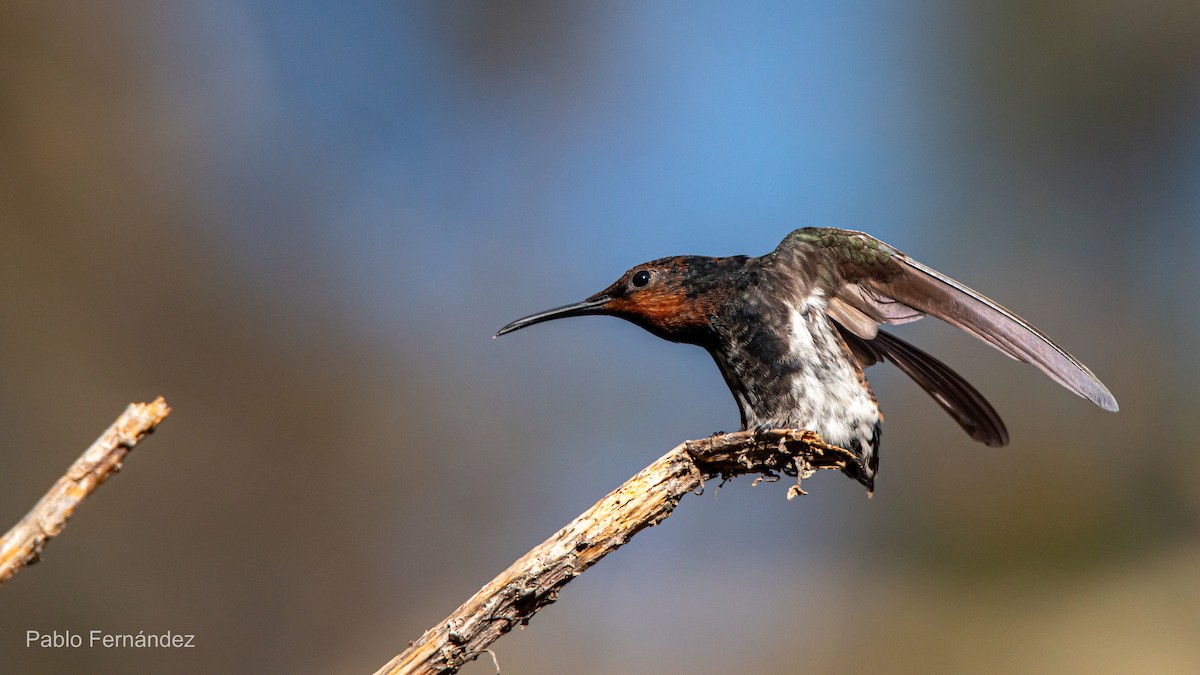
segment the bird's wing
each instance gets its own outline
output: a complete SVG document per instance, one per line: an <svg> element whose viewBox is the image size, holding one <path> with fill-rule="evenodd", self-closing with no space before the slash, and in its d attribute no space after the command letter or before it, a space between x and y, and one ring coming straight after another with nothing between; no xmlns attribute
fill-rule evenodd
<svg viewBox="0 0 1200 675"><path fill-rule="evenodd" d="M985 398L978 391L955 372L939 360L910 344L884 331L877 331L875 339L862 339L847 328L839 325L839 332L863 367L888 359L910 377L944 409L975 440L992 447L1007 445L1009 439L1005 425L999 415Z"/></svg>
<svg viewBox="0 0 1200 675"><path fill-rule="evenodd" d="M1110 411L1116 411L1119 407L1109 390L1077 359L1028 322L984 295L914 260L892 247L865 233L838 229L809 228L793 231L771 256L800 265L805 257L819 257L822 274L812 281L828 293L826 311L840 324L862 339L873 339L879 323L906 323L928 314L961 328L1013 358L1033 365L1064 387Z"/></svg>

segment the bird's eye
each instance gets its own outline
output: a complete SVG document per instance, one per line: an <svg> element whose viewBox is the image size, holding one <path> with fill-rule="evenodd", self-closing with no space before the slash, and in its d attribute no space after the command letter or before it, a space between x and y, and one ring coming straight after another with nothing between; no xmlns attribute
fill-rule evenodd
<svg viewBox="0 0 1200 675"><path fill-rule="evenodd" d="M649 283L651 276L650 272L646 270L641 270L634 274L631 280L632 285L636 287L644 287Z"/></svg>

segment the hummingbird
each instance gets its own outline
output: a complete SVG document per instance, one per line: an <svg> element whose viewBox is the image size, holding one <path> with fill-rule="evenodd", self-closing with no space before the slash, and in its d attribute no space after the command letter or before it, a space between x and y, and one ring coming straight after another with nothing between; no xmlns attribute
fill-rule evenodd
<svg viewBox="0 0 1200 675"><path fill-rule="evenodd" d="M549 320L585 315L608 315L625 319L665 340L701 346L712 356L739 408L742 430L791 428L815 431L827 442L849 450L859 459L845 470L873 493L878 464L883 415L863 370L886 360L910 377L975 440L992 447L1008 444L1008 432L998 413L976 389L941 361L879 327L884 324L905 324L929 314L963 330L1013 358L1034 366L1060 385L1108 411L1118 411L1118 403L1103 383L1081 362L1021 317L980 293L863 232L830 228L801 228L789 233L773 251L755 258L742 255L723 257L679 256L662 258L632 267L610 286L580 302L526 316L502 327L494 337Z"/></svg>

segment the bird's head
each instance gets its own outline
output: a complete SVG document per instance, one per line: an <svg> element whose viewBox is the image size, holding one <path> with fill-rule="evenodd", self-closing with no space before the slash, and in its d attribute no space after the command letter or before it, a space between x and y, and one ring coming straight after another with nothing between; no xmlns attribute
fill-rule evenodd
<svg viewBox="0 0 1200 675"><path fill-rule="evenodd" d="M722 276L727 270L726 263L731 258L714 258L694 256L676 256L652 261L633 267L607 288L583 301L524 317L505 326L497 332L498 336L544 321L581 315L610 315L628 320L662 338L675 342L702 343L712 331L712 319L718 305Z"/></svg>

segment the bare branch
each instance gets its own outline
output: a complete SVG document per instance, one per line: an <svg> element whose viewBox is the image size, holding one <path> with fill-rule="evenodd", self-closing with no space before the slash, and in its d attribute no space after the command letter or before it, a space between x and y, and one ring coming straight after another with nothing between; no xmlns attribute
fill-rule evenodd
<svg viewBox="0 0 1200 675"><path fill-rule="evenodd" d="M624 483L554 535L524 555L450 615L380 669L376 674L452 673L484 651L494 641L517 625L524 625L541 608L555 601L563 586L646 527L655 525L668 517L684 494L702 489L704 480L719 476L725 478L752 473L771 478L785 474L799 479L788 491L789 498L802 493L798 482L819 469L842 469L855 460L849 451L824 443L816 433L792 430L772 430L717 435L707 439L684 442Z"/></svg>
<svg viewBox="0 0 1200 675"><path fill-rule="evenodd" d="M122 461L131 449L157 426L171 411L161 396L152 402L131 404L125 411L83 454L54 485L47 493L0 541L0 585L12 577L20 567L36 562L48 541L60 533L79 504L114 473L120 470Z"/></svg>

